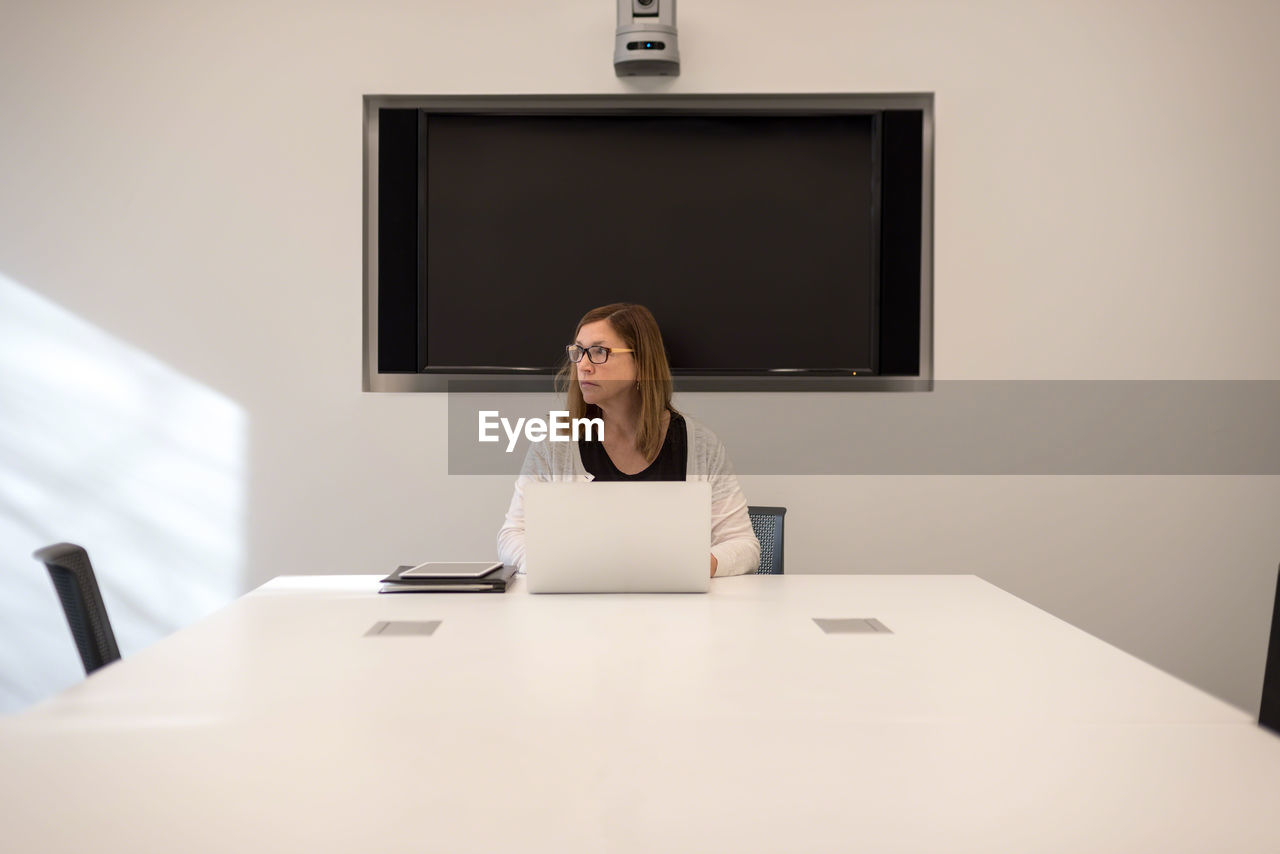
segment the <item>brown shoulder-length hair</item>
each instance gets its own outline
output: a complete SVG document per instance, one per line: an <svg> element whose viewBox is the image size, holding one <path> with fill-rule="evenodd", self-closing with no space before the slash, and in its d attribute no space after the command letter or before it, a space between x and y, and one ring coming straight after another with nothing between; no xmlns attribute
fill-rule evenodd
<svg viewBox="0 0 1280 854"><path fill-rule="evenodd" d="M574 331L574 340L584 325L606 319L627 347L635 351L630 355L636 360L640 410L636 439L638 451L650 462L656 457L661 446L662 434L661 420L664 411L676 412L671 404L672 380L660 330L652 314L645 306L631 303L614 303L589 310L578 322ZM558 376L558 385L567 395L567 406L571 418L592 418L603 417L599 407L587 404L583 398L573 363L568 362L567 355Z"/></svg>

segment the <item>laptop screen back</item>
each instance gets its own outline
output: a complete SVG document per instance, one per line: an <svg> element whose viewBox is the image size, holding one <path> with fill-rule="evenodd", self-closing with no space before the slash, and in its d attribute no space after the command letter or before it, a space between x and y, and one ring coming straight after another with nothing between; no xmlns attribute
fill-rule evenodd
<svg viewBox="0 0 1280 854"><path fill-rule="evenodd" d="M593 483L532 482L524 486L526 583L530 592L707 592L710 580L710 485L705 482L615 482Z"/></svg>

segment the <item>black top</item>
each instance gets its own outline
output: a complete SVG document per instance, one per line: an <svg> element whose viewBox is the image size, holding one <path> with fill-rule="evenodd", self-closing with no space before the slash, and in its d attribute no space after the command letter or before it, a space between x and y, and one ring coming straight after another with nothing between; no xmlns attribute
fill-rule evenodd
<svg viewBox="0 0 1280 854"><path fill-rule="evenodd" d="M682 481L686 479L688 450L686 425L681 414L672 412L665 439L656 457L650 465L636 474L626 474L619 471L605 450L602 441L579 439L579 449L584 466L596 481Z"/></svg>

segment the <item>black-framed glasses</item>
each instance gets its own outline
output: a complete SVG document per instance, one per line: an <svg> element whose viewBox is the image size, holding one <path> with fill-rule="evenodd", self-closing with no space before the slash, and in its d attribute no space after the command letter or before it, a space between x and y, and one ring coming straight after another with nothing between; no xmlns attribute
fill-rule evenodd
<svg viewBox="0 0 1280 854"><path fill-rule="evenodd" d="M570 361L575 364L581 361L585 352L591 364L604 364L612 353L633 353L634 349L626 348L611 348L598 345L584 348L576 344L566 346L566 352Z"/></svg>

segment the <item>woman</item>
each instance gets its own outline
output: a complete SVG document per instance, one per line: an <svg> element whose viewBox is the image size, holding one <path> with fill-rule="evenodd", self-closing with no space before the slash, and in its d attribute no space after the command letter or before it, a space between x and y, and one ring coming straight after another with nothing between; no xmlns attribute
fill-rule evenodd
<svg viewBox="0 0 1280 854"><path fill-rule="evenodd" d="M590 310L579 322L560 377L567 385L569 418L599 418L604 421L603 441L596 436L566 443L536 442L531 444L497 543L502 562L523 566L524 552L523 484L531 480L709 480L712 488L710 567L711 577L751 573L758 569L760 548L749 522L747 505L722 443L708 428L676 411L671 404L672 382L660 331L652 314L643 305L617 303Z"/></svg>

